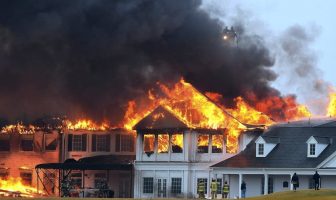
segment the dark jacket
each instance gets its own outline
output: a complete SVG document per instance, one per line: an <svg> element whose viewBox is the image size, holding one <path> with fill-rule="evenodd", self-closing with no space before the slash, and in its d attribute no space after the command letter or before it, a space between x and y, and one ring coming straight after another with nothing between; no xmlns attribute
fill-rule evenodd
<svg viewBox="0 0 336 200"><path fill-rule="evenodd" d="M292 183L298 185L299 185L299 179L297 175L296 174L294 175L293 176L291 180Z"/></svg>
<svg viewBox="0 0 336 200"><path fill-rule="evenodd" d="M246 190L246 183L244 181L241 185L241 190Z"/></svg>
<svg viewBox="0 0 336 200"><path fill-rule="evenodd" d="M320 181L320 175L316 172L313 177L313 178L316 184L317 183Z"/></svg>

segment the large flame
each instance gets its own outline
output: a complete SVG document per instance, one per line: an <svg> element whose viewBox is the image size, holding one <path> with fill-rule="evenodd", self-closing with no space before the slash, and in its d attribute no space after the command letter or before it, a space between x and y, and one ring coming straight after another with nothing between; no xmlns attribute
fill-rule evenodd
<svg viewBox="0 0 336 200"><path fill-rule="evenodd" d="M91 120L87 119L80 119L82 120L78 120L75 122L71 122L70 120L66 120L65 123L65 125L68 130L82 130L99 131L104 131L109 129L109 127L108 123L97 124Z"/></svg>
<svg viewBox="0 0 336 200"><path fill-rule="evenodd" d="M234 100L236 104L234 109L228 109L217 101L220 95L215 93L209 93L203 94L196 89L189 83L182 79L173 86L173 88L161 83L157 83L160 89L160 95L156 94L153 90L149 90L147 98L140 103L133 101L128 102L128 108L124 116L123 127L130 130L143 118L149 114L158 106L161 105L172 113L189 127L194 128L221 129L225 130L227 135L227 144L226 148L228 152L236 152L238 145L238 135L246 128L245 124L264 125L270 125L274 123L273 119L266 115L270 106L277 106L280 101L282 108L286 108L284 115L281 119L291 120L309 116L312 116L306 107L297 104L294 98L288 97L273 97L258 103L254 108L244 101L242 97L238 97Z"/></svg>
<svg viewBox="0 0 336 200"><path fill-rule="evenodd" d="M22 181L21 178L8 177L6 180L0 179L0 194L4 195L5 196L12 196L15 192L17 196L18 194L23 197L32 197L43 194L41 191L37 191L37 189L33 187L25 185Z"/></svg>
<svg viewBox="0 0 336 200"><path fill-rule="evenodd" d="M327 108L327 116L334 117L336 117L336 93L334 92L330 92L329 97L329 104Z"/></svg>
<svg viewBox="0 0 336 200"><path fill-rule="evenodd" d="M1 133L12 133L27 134L31 134L35 133L35 129L37 129L32 125L26 126L19 122L20 123L8 125L4 127L1 129Z"/></svg>

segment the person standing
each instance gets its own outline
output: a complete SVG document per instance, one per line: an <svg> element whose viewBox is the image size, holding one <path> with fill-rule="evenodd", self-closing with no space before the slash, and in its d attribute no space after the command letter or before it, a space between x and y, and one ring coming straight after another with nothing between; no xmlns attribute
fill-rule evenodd
<svg viewBox="0 0 336 200"><path fill-rule="evenodd" d="M291 183L293 184L293 188L295 192L298 186L299 188L299 179L297 174L295 172L294 175L292 176Z"/></svg>
<svg viewBox="0 0 336 200"><path fill-rule="evenodd" d="M227 182L226 180L223 186L223 198L226 198L224 199L228 198L228 196L230 188L228 183Z"/></svg>
<svg viewBox="0 0 336 200"><path fill-rule="evenodd" d="M217 190L217 181L214 179L212 179L211 186L211 198L214 199L216 198Z"/></svg>
<svg viewBox="0 0 336 200"><path fill-rule="evenodd" d="M241 197L244 198L246 197L246 184L244 180L241 185Z"/></svg>
<svg viewBox="0 0 336 200"><path fill-rule="evenodd" d="M317 171L316 171L314 175L313 176L315 190L319 190L320 186L320 180L321 180L320 176Z"/></svg>
<svg viewBox="0 0 336 200"><path fill-rule="evenodd" d="M205 198L205 184L203 180L201 179L198 184L198 192L199 198Z"/></svg>

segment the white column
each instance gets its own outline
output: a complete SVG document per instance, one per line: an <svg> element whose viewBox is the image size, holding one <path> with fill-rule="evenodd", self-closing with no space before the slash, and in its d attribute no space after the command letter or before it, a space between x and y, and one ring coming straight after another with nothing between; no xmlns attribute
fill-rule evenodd
<svg viewBox="0 0 336 200"><path fill-rule="evenodd" d="M290 178L289 182L290 190L293 190L293 184L291 182L293 176L293 172L291 175L290 173Z"/></svg>
<svg viewBox="0 0 336 200"><path fill-rule="evenodd" d="M268 193L268 174L265 173L264 176L264 195L267 195Z"/></svg>
<svg viewBox="0 0 336 200"><path fill-rule="evenodd" d="M239 193L239 198L243 197L242 196L241 187L243 176L242 174L239 174L239 183L238 187Z"/></svg>

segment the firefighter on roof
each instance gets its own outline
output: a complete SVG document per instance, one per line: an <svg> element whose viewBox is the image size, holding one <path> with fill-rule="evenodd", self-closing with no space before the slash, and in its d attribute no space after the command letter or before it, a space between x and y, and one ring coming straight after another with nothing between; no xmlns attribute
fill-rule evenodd
<svg viewBox="0 0 336 200"><path fill-rule="evenodd" d="M201 179L198 183L198 192L199 198L205 198L205 194L204 196L205 192L205 184L203 180Z"/></svg>
<svg viewBox="0 0 336 200"><path fill-rule="evenodd" d="M212 179L211 186L211 198L214 199L216 198L217 188L217 181L214 179Z"/></svg>

